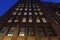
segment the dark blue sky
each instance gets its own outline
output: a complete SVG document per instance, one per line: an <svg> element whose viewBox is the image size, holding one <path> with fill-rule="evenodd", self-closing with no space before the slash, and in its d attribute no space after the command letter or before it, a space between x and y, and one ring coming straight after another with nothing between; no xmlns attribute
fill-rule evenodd
<svg viewBox="0 0 60 40"><path fill-rule="evenodd" d="M40 0L43 2L55 3L60 3L60 0Z"/></svg>
<svg viewBox="0 0 60 40"><path fill-rule="evenodd" d="M19 1L17 0L0 0L0 16L1 16L7 11L17 2Z"/></svg>
<svg viewBox="0 0 60 40"><path fill-rule="evenodd" d="M19 1L17 0L0 0L0 16L1 16L6 12L17 2ZM41 0L42 2L46 2L55 3L60 3L60 0Z"/></svg>

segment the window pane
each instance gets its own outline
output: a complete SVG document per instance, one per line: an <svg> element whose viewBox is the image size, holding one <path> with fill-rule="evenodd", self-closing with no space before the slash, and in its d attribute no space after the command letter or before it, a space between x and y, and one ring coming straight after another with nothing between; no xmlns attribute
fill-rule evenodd
<svg viewBox="0 0 60 40"><path fill-rule="evenodd" d="M39 27L38 30L39 28L39 32L40 36L45 36L45 33L43 27Z"/></svg>
<svg viewBox="0 0 60 40"><path fill-rule="evenodd" d="M0 36L3 36L4 32L5 33L7 29L7 27L3 27L1 31L0 32Z"/></svg>
<svg viewBox="0 0 60 40"><path fill-rule="evenodd" d="M16 11L20 10L18 9L20 8L15 8Z"/></svg>
<svg viewBox="0 0 60 40"><path fill-rule="evenodd" d="M13 12L13 15L16 15L17 12Z"/></svg>
<svg viewBox="0 0 60 40"><path fill-rule="evenodd" d="M29 22L32 22L32 17L30 17L29 20Z"/></svg>
<svg viewBox="0 0 60 40"><path fill-rule="evenodd" d="M19 12L18 15L21 15L21 12Z"/></svg>
<svg viewBox="0 0 60 40"><path fill-rule="evenodd" d="M24 12L24 15L27 15L27 12Z"/></svg>
<svg viewBox="0 0 60 40"><path fill-rule="evenodd" d="M7 35L8 36L13 36L13 33L15 29L15 27L11 27Z"/></svg>
<svg viewBox="0 0 60 40"><path fill-rule="evenodd" d="M24 18L23 17L22 22L26 22L26 18Z"/></svg>
<svg viewBox="0 0 60 40"><path fill-rule="evenodd" d="M43 13L41 12L39 12L39 15L43 15Z"/></svg>
<svg viewBox="0 0 60 40"><path fill-rule="evenodd" d="M25 36L25 27L21 27L20 29L19 36Z"/></svg>
<svg viewBox="0 0 60 40"><path fill-rule="evenodd" d="M14 22L18 22L18 20L14 20Z"/></svg>
<svg viewBox="0 0 60 40"><path fill-rule="evenodd" d="M29 12L29 15L32 15L32 12Z"/></svg>
<svg viewBox="0 0 60 40"><path fill-rule="evenodd" d="M38 15L37 11L36 13L35 11L35 15Z"/></svg>
<svg viewBox="0 0 60 40"><path fill-rule="evenodd" d="M21 11L24 9L20 8L20 12Z"/></svg>
<svg viewBox="0 0 60 40"><path fill-rule="evenodd" d="M36 22L40 22L39 16L38 18L37 16Z"/></svg>
<svg viewBox="0 0 60 40"><path fill-rule="evenodd" d="M25 11L27 11L27 8L25 8Z"/></svg>
<svg viewBox="0 0 60 40"><path fill-rule="evenodd" d="M56 35L52 28L51 27L47 27L47 30L50 36L55 36Z"/></svg>
<svg viewBox="0 0 60 40"><path fill-rule="evenodd" d="M8 22L12 22L12 20L8 20Z"/></svg>
<svg viewBox="0 0 60 40"><path fill-rule="evenodd" d="M43 23L47 23L46 19L44 18L42 18Z"/></svg>
<svg viewBox="0 0 60 40"><path fill-rule="evenodd" d="M28 27L28 36L34 36L34 31L33 27Z"/></svg>

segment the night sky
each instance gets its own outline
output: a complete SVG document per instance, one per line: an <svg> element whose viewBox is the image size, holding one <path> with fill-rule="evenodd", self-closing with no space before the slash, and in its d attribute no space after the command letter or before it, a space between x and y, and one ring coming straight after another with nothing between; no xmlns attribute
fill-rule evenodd
<svg viewBox="0 0 60 40"><path fill-rule="evenodd" d="M1 16L6 12L17 2L19 1L17 0L0 0L0 16Z"/></svg>
<svg viewBox="0 0 60 40"><path fill-rule="evenodd" d="M0 0L0 16L1 16L6 12L17 2L19 1L17 0ZM60 3L60 0L41 0L42 2L46 2L55 3Z"/></svg>

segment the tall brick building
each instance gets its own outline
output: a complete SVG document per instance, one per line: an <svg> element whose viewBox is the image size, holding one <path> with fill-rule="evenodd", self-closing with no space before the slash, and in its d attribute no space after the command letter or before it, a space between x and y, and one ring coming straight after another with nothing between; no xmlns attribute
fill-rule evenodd
<svg viewBox="0 0 60 40"><path fill-rule="evenodd" d="M47 3L49 4L45 3L39 2L39 0L20 0L19 2L15 4L12 8L5 13L5 15L3 15L0 19L0 40L60 40L60 15L59 8L60 10L59 4L51 4Z"/></svg>

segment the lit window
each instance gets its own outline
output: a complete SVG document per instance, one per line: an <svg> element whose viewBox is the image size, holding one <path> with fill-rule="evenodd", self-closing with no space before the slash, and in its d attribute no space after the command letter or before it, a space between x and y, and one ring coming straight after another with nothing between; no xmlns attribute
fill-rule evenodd
<svg viewBox="0 0 60 40"><path fill-rule="evenodd" d="M60 16L60 13L58 12L55 13L59 16Z"/></svg>
<svg viewBox="0 0 60 40"><path fill-rule="evenodd" d="M13 15L16 15L17 12L13 12Z"/></svg>
<svg viewBox="0 0 60 40"><path fill-rule="evenodd" d="M18 20L14 20L14 22L18 22Z"/></svg>
<svg viewBox="0 0 60 40"><path fill-rule="evenodd" d="M47 22L45 18L42 18L42 20L44 23L48 23Z"/></svg>
<svg viewBox="0 0 60 40"><path fill-rule="evenodd" d="M21 12L19 12L18 15L21 15Z"/></svg>
<svg viewBox="0 0 60 40"><path fill-rule="evenodd" d="M28 27L28 36L34 36L34 31L33 27Z"/></svg>
<svg viewBox="0 0 60 40"><path fill-rule="evenodd" d="M36 22L40 22L39 16L38 18L37 16Z"/></svg>
<svg viewBox="0 0 60 40"><path fill-rule="evenodd" d="M32 15L32 12L29 12L29 15Z"/></svg>
<svg viewBox="0 0 60 40"><path fill-rule="evenodd" d="M21 11L24 9L20 8L20 12Z"/></svg>
<svg viewBox="0 0 60 40"><path fill-rule="evenodd" d="M29 22L32 22L32 17L30 17L29 20Z"/></svg>
<svg viewBox="0 0 60 40"><path fill-rule="evenodd" d="M37 11L36 13L35 11L35 15L38 15Z"/></svg>
<svg viewBox="0 0 60 40"><path fill-rule="evenodd" d="M8 20L8 22L12 22L12 20Z"/></svg>
<svg viewBox="0 0 60 40"><path fill-rule="evenodd" d="M14 9L17 11L20 9L18 8Z"/></svg>
<svg viewBox="0 0 60 40"><path fill-rule="evenodd" d="M27 12L24 12L24 15L27 15Z"/></svg>
<svg viewBox="0 0 60 40"><path fill-rule="evenodd" d="M38 11L42 10L38 8Z"/></svg>
<svg viewBox="0 0 60 40"><path fill-rule="evenodd" d="M25 36L25 27L21 27L20 29L19 36Z"/></svg>
<svg viewBox="0 0 60 40"><path fill-rule="evenodd" d="M39 15L43 15L43 13L41 12L39 12Z"/></svg>
<svg viewBox="0 0 60 40"><path fill-rule="evenodd" d="M13 35L15 28L13 27L11 27L7 35L8 36L13 36Z"/></svg>
<svg viewBox="0 0 60 40"><path fill-rule="evenodd" d="M25 8L25 11L27 11L27 8Z"/></svg>
<svg viewBox="0 0 60 40"><path fill-rule="evenodd" d="M22 22L26 22L26 18L24 18L23 17Z"/></svg>
<svg viewBox="0 0 60 40"><path fill-rule="evenodd" d="M5 33L7 29L7 27L3 27L1 31L0 32L0 36L3 36L4 32Z"/></svg>

